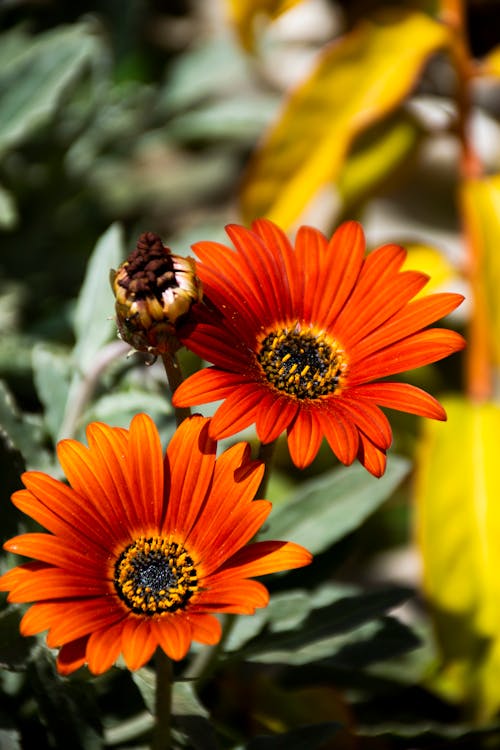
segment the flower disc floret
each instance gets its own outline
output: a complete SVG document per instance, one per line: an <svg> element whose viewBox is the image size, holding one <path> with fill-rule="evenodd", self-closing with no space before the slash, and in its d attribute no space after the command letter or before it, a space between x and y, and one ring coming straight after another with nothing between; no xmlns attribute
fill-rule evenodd
<svg viewBox="0 0 500 750"><path fill-rule="evenodd" d="M299 399L314 399L334 393L338 390L342 376L347 367L342 350L335 341L323 332L315 332L297 323L294 327L282 327L265 334L259 344L257 358L267 381L279 391Z"/></svg>
<svg viewBox="0 0 500 750"><path fill-rule="evenodd" d="M138 614L154 615L176 611L185 607L197 589L197 574L192 559L183 546L162 537L141 537L125 548L115 563L114 584L117 594L132 611Z"/></svg>

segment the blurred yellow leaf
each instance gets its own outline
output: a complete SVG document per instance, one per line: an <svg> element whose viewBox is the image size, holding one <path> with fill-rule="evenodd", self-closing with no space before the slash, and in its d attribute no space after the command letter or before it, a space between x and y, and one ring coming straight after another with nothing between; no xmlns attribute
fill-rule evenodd
<svg viewBox="0 0 500 750"><path fill-rule="evenodd" d="M456 269L453 265L446 257L443 252L434 247L418 244L405 244L408 254L403 266L403 270L417 270L426 274L430 277L429 281L417 296L424 296L430 293L443 290L443 287L450 287L450 284L456 280L458 276Z"/></svg>
<svg viewBox="0 0 500 750"><path fill-rule="evenodd" d="M422 132L415 120L400 111L397 115L370 129L362 134L361 138L357 140L344 163L337 180L337 187L343 203L343 211L346 212L352 205L365 198L377 187L393 174L396 170L414 151L420 139Z"/></svg>
<svg viewBox="0 0 500 750"><path fill-rule="evenodd" d="M354 138L395 108L409 93L428 57L447 42L446 28L420 12L393 8L371 20L365 20L352 32L326 48L312 74L291 96L279 120L272 128L249 164L241 195L241 207L246 220L265 215L287 229L323 185L337 179L349 148Z"/></svg>
<svg viewBox="0 0 500 750"><path fill-rule="evenodd" d="M500 45L498 45L483 59L482 64L483 72L487 75L495 76L496 77L500 77Z"/></svg>
<svg viewBox="0 0 500 750"><path fill-rule="evenodd" d="M500 407L492 403L473 403L457 397L443 402L448 415L448 423L426 421L418 456L415 488L417 536L423 563L423 589L432 609L445 667L441 685L447 693L468 702L478 716L485 719L500 707L500 683L497 678L492 682L492 664L500 661L496 639L500 637L500 465L497 448L500 431Z"/></svg>
<svg viewBox="0 0 500 750"><path fill-rule="evenodd" d="M467 181L462 185L462 202L466 227L474 255L477 259L477 266L472 269L473 275L476 271L481 274L476 294L484 293L485 300L476 300L476 305L485 302L488 318L485 322L485 327L490 336L490 344L493 358L496 365L500 365L500 196L500 175L491 176Z"/></svg>
<svg viewBox="0 0 500 750"><path fill-rule="evenodd" d="M253 49L254 43L254 37L255 23L258 18L263 16L271 19L275 19L303 0L227 0L228 5L231 18L234 24L243 47L248 50Z"/></svg>

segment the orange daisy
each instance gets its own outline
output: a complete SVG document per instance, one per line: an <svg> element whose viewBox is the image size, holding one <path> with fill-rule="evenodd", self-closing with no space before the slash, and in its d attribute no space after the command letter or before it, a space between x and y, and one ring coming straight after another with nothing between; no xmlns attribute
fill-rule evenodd
<svg viewBox="0 0 500 750"><path fill-rule="evenodd" d="M74 440L63 440L58 447L59 458L71 487L37 471L23 474L24 489L13 494L13 503L52 533L25 533L6 542L6 550L35 559L4 574L0 579L0 590L9 591L10 602L34 602L21 621L21 634L28 636L47 630L48 647L60 647L57 661L59 672L67 675L86 663L94 675L108 670L121 653L131 671L145 664L158 646L176 661L185 656L193 640L212 645L219 641L222 629L214 613L254 614L255 608L266 606L270 595L265 587L250 577L309 564L311 553L292 543L270 541L248 544L269 514L272 505L266 500L253 500L263 474L263 465L250 459L248 445L239 442L216 459L216 444L208 435L208 419L193 417L180 425L163 457L158 433L151 419L143 414L135 417L128 431L93 422L87 429L89 448Z"/></svg>
<svg viewBox="0 0 500 750"><path fill-rule="evenodd" d="M286 428L291 459L299 467L306 467L316 457L323 435L340 461L349 466L356 458L375 476L382 476L393 433L380 405L441 420L447 419L444 410L433 397L413 385L379 379L436 361L464 348L465 341L456 331L425 327L451 312L464 299L460 294L444 293L413 299L429 279L418 271L400 271L407 252L395 244L384 245L365 256L365 238L360 224L346 221L329 239L311 227L299 228L294 249L282 230L269 220L259 219L249 229L232 224L226 230L236 250L215 242L199 242L192 246L200 261L197 266L207 304L197 310L198 323L188 325L179 337L188 348L215 366L196 372L179 387L174 396L175 406L196 405L223 399L210 424L210 434L215 440L227 437L255 423L260 442L272 443Z"/></svg>

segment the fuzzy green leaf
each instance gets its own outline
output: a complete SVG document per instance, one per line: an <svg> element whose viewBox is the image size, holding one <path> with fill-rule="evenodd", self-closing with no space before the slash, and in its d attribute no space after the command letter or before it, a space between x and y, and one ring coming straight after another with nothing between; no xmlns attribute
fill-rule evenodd
<svg viewBox="0 0 500 750"><path fill-rule="evenodd" d="M291 497L283 502L272 514L260 539L282 539L296 542L304 546L314 554L320 553L360 526L392 493L409 472L411 462L398 456L390 456L386 472L379 480L369 474L359 463L347 468L340 468L303 483Z"/></svg>

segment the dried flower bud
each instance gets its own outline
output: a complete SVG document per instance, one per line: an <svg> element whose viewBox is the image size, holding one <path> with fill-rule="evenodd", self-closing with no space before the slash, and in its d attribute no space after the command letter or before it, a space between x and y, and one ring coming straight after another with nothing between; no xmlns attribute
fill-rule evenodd
<svg viewBox="0 0 500 750"><path fill-rule="evenodd" d="M180 317L188 313L194 303L201 301L202 295L201 283L196 275L194 260L172 254L169 248L164 246L159 236L148 231L140 236L136 247L119 269L111 272L111 282L116 301L117 323L121 338L137 350L157 354L176 351L180 346L176 334L176 324Z"/></svg>

